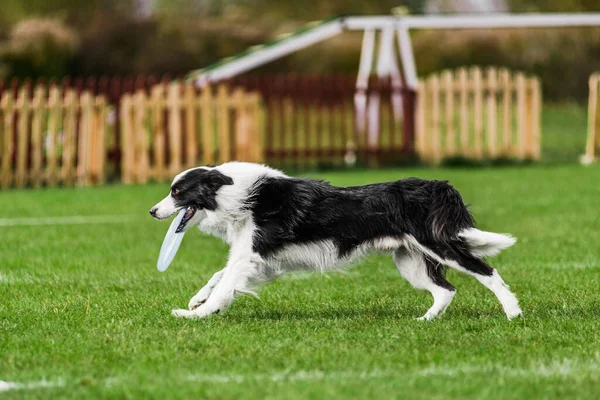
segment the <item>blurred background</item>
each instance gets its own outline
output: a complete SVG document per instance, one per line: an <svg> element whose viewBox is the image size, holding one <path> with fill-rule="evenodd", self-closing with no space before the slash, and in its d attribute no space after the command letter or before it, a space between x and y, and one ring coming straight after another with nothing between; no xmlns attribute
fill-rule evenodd
<svg viewBox="0 0 600 400"><path fill-rule="evenodd" d="M4 0L0 12L0 78L6 80L16 77L24 78L152 73L183 74L210 64L257 44L263 43L278 35L301 27L308 22L336 15L389 15L393 7L406 6L411 14L438 13L540 12L575 12L600 11L600 2L593 0L484 0L478 1L456 0L304 0L300 2L279 0ZM600 64L600 28L575 28L569 29L454 30L451 35L443 31L426 31L413 33L413 42L419 73L424 75L443 69L472 64L503 66L535 74L542 79L545 99L555 101L585 101L587 97L587 78ZM357 72L362 33L353 31L261 67L260 71L332 72Z"/></svg>
<svg viewBox="0 0 600 400"><path fill-rule="evenodd" d="M4 0L0 14L0 187L87 184L109 181L135 182L164 181L186 167L236 160L259 161L290 170L299 170L362 166L377 167L413 164L483 164L532 161L547 163L577 162L586 151L585 163L593 161L600 144L599 77L592 74L600 70L600 27L423 30L410 29L420 89L374 72L370 84L356 90L364 31L348 31L212 86L206 91L183 77L255 46L282 39L284 34L301 29L313 21L326 20L305 29L313 30L332 22L330 16L409 15L493 15L499 13L599 13L600 3L595 0L332 0L326 1L230 0ZM377 44L385 49L383 33Z"/></svg>

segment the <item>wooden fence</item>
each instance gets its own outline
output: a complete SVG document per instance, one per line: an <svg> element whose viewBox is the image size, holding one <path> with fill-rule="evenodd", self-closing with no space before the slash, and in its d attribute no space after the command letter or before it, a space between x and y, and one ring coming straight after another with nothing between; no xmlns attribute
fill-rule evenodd
<svg viewBox="0 0 600 400"><path fill-rule="evenodd" d="M312 75L291 73L271 75L250 75L238 77L231 81L232 85L259 92L264 100L265 120L264 129L265 133L264 148L266 161L271 165L303 169L324 166L335 166L359 164L372 166L395 165L405 163L414 156L414 111L413 104L414 92L404 88L393 86L389 78L372 77L366 90L356 92L356 75ZM357 118L357 103L361 98L367 111L363 118ZM396 106L391 100L394 95L400 101ZM399 118L395 106L401 107Z"/></svg>
<svg viewBox="0 0 600 400"><path fill-rule="evenodd" d="M105 181L105 126L107 111L107 104L103 96L93 96L88 92L77 93L73 90L62 91L56 86L38 85L34 88L25 85L15 92L3 91L0 102L0 186L5 189L11 186L19 187L78 183L79 184L100 183Z"/></svg>
<svg viewBox="0 0 600 400"><path fill-rule="evenodd" d="M148 94L146 90L141 89L132 94L125 94L120 101L120 112L122 159L121 178L124 183L144 183L151 179L159 181L170 179L183 169L201 165L221 163L233 160L257 162L262 161L263 152L260 131L260 96L256 93L247 92L240 88L231 91L228 86L209 87L199 91L190 83L183 84L175 81L169 84L159 84L154 86Z"/></svg>
<svg viewBox="0 0 600 400"><path fill-rule="evenodd" d="M540 158L540 136L541 94L540 83L537 78L529 78L521 73L512 74L506 69L487 68L484 73L481 68L475 67L469 69L461 68L455 71L446 71L432 76L420 83L417 96L416 137L416 151L420 158L426 162L437 163L447 158L490 159L532 159L536 160Z"/></svg>
<svg viewBox="0 0 600 400"><path fill-rule="evenodd" d="M590 76L589 81L589 91L588 114L588 138L587 138L585 155L583 156L581 161L586 165L595 161L600 153L600 73L595 73Z"/></svg>

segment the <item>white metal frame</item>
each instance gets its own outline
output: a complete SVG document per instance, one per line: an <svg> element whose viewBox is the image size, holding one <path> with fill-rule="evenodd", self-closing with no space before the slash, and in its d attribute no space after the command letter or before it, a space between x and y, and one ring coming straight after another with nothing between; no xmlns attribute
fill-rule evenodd
<svg viewBox="0 0 600 400"><path fill-rule="evenodd" d="M555 14L497 14L475 15L413 16L395 16L349 17L336 19L270 46L262 47L246 55L204 72L200 71L194 79L200 86L210 82L229 78L339 34L345 30L364 30L367 38L367 32L386 31L393 30L397 32L402 67L407 86L415 90L418 83L416 66L410 36L410 29L448 29L505 28L595 26L600 26L600 13ZM361 69L358 76L364 76L366 69L363 69L363 59L372 62L373 56L361 54ZM363 41L363 51L374 52L374 45L366 46ZM361 88L364 77L357 80L357 87ZM370 64L368 72L370 75L372 68ZM374 33L368 33L369 37ZM368 40L374 41L374 37Z"/></svg>

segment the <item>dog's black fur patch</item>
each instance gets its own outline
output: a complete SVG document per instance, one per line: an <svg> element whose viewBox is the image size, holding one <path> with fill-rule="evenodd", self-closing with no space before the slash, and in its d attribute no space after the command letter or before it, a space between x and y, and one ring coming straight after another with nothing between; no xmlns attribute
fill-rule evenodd
<svg viewBox="0 0 600 400"><path fill-rule="evenodd" d="M233 185L233 179L214 169L197 168L188 172L171 187L172 196L177 207L194 207L197 209L205 209L213 211L217 208L216 195L218 190L224 185ZM173 194L176 188L180 191L178 195Z"/></svg>
<svg viewBox="0 0 600 400"><path fill-rule="evenodd" d="M247 206L251 211L257 228L253 240L254 251L267 258L289 244L316 242L322 240L332 240L338 251L338 257L344 257L361 244L381 237L392 237L401 238L407 234L411 235L420 243L446 258L474 264L466 243L457 236L460 231L474 226L473 220L458 191L445 181L432 181L410 178L392 182L345 188L335 187L323 181L289 178L265 177L258 180L250 192L247 201ZM474 267L483 270L480 264L485 262L479 259ZM438 270L437 266L430 266L431 274Z"/></svg>

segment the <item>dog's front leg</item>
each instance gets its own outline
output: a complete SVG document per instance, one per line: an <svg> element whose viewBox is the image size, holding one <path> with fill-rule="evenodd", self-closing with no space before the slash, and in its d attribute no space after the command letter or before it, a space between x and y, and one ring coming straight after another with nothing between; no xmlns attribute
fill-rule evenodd
<svg viewBox="0 0 600 400"><path fill-rule="evenodd" d="M196 318L203 318L220 312L226 309L234 300L236 294L251 293L254 286L264 281L268 280L264 272L264 263L260 256L250 251L236 251L233 248L229 260L223 271L221 278L212 291L206 302L193 310L173 310L172 314L177 317Z"/></svg>
<svg viewBox="0 0 600 400"><path fill-rule="evenodd" d="M205 286L201 288L199 292L191 299L188 306L189 310L193 310L206 302L211 294L216 285L217 285L223 276L225 272L226 268L223 269L215 273Z"/></svg>

